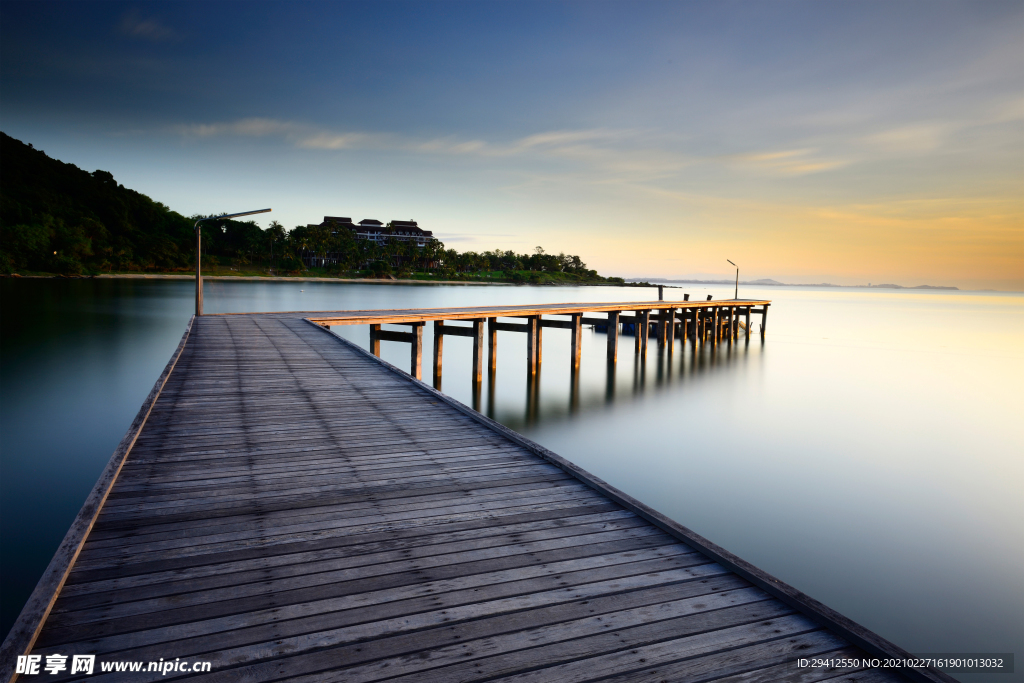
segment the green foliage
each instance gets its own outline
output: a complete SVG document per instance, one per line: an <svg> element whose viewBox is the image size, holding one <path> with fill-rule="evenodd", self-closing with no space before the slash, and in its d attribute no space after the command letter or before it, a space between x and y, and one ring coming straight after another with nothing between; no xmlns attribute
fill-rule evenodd
<svg viewBox="0 0 1024 683"><path fill-rule="evenodd" d="M99 170L90 173L48 157L42 152L0 133L0 156L3 160L3 173L0 179L0 267L6 271L29 270L74 274L86 271L117 270L175 270L188 268L193 258L192 232L189 220L141 194L120 186L109 172Z"/></svg>

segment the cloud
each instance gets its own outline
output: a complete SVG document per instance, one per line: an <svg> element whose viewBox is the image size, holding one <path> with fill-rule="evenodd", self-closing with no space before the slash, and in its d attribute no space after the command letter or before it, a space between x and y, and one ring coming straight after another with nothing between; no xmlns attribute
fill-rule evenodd
<svg viewBox="0 0 1024 683"><path fill-rule="evenodd" d="M143 18L135 9L124 15L119 25L119 30L123 35L156 43L171 40L177 37L176 31L162 24L154 18Z"/></svg>
<svg viewBox="0 0 1024 683"><path fill-rule="evenodd" d="M945 141L952 128L949 124L931 123L918 123L889 129L865 137L865 142L886 151L909 152L929 152L939 148Z"/></svg>
<svg viewBox="0 0 1024 683"><path fill-rule="evenodd" d="M777 151L741 154L724 157L721 159L729 165L750 169L771 174L790 175L801 175L826 171L848 165L850 161L845 159L833 158L825 158L818 155L819 150L814 148L800 148Z"/></svg>
<svg viewBox="0 0 1024 683"><path fill-rule="evenodd" d="M332 130L308 124L267 118L248 118L230 122L173 126L172 131L187 138L203 138L226 136L261 138L276 137L302 149L333 151L367 149L421 154L495 158L522 158L558 160L572 162L590 171L599 171L605 174L602 182L644 182L673 177L689 167L702 164L722 165L772 176L794 176L827 171L847 165L850 160L823 156L817 148L799 148L731 155L696 156L679 149L679 141L671 137L643 131L620 129L594 129L545 131L509 141L495 142L477 139L466 140L453 136L419 139L392 133Z"/></svg>

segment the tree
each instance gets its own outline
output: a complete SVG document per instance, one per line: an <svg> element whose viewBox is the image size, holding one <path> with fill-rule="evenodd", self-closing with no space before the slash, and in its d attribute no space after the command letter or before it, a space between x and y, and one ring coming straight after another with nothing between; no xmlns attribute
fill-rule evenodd
<svg viewBox="0 0 1024 683"><path fill-rule="evenodd" d="M284 227L278 221L273 220L264 232L265 236L270 248L271 260L271 267L273 267L274 261L274 244L283 243L286 237L286 233Z"/></svg>

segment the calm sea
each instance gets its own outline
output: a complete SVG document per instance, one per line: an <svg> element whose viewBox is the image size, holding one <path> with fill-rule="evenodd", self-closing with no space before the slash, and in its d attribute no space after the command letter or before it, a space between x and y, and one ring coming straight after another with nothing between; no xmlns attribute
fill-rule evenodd
<svg viewBox="0 0 1024 683"><path fill-rule="evenodd" d="M470 339L446 338L443 391L526 435L912 652L1024 652L1024 419L1024 295L992 293L775 288L741 288L740 297L772 299L767 339L695 350L690 343L660 350L653 344L645 364L637 361L627 336L613 371L605 364L605 335L585 328L579 386L570 382L568 330L545 329L539 395L528 397L524 335L500 333L496 379L475 398L470 384ZM105 464L179 340L193 305L192 283L181 280L0 280L0 424L2 557L1 632L6 633ZM397 308L509 303L656 299L656 289L363 285L324 283L210 283L206 287L206 312ZM693 299L730 297L732 288L694 285L666 291L666 299L687 291ZM408 346L384 342L382 357L408 370ZM958 675L964 681L1024 680L1019 662L1016 674ZM366 325L334 329L366 347Z"/></svg>

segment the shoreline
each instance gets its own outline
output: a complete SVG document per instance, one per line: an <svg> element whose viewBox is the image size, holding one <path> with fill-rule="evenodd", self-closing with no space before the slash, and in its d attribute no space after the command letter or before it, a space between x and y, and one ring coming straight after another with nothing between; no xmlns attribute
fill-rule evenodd
<svg viewBox="0 0 1024 683"><path fill-rule="evenodd" d="M315 277L311 276L257 276L203 275L203 280L218 280L248 282L326 282L352 284L391 285L459 285L470 286L474 285L493 286L535 286L552 287L575 286L594 286L599 287L610 286L653 287L658 286L641 283L600 283L586 282L566 283L554 282L541 284L506 282L496 282L465 280L428 280L406 279ZM130 274L105 274L77 276L49 275L22 275L18 274L4 275L2 277L14 279L65 279L69 280L88 279L131 279L154 280L187 280L194 281L195 275L176 274L144 273Z"/></svg>

